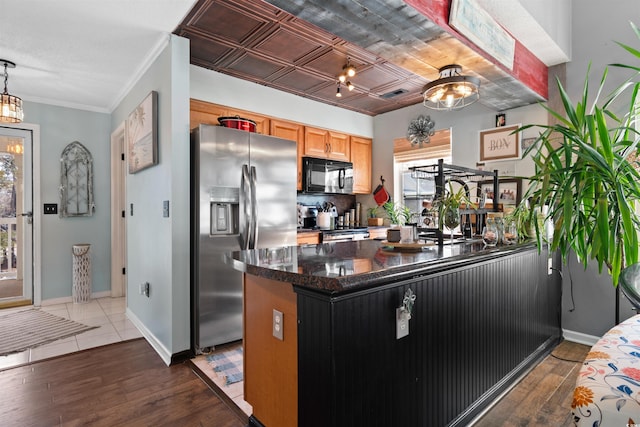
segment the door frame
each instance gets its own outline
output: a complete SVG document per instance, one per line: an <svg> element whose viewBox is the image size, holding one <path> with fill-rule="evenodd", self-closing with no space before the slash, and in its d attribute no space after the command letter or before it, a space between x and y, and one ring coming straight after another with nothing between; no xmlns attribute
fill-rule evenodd
<svg viewBox="0 0 640 427"><path fill-rule="evenodd" d="M32 283L33 289L32 300L34 306L40 306L42 301L41 264L41 229L42 223L41 198L40 153L40 125L36 124L24 123L15 124L7 123L2 123L0 126L3 127L26 131L31 133L32 143L32 208L33 218L32 225L32 256L33 272Z"/></svg>
<svg viewBox="0 0 640 427"><path fill-rule="evenodd" d="M126 200L125 135L125 123L123 122L111 133L111 237L111 297L118 297L126 296L127 277L126 270Z"/></svg>

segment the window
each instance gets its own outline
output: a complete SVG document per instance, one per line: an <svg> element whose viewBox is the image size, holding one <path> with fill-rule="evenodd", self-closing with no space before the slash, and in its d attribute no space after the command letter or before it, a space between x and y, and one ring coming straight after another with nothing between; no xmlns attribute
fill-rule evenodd
<svg viewBox="0 0 640 427"><path fill-rule="evenodd" d="M410 171L410 167L434 164L441 158L447 163L451 163L451 129L437 130L427 145L420 148L412 146L406 138L399 138L394 140L394 194L398 198L402 198L403 205L407 206L415 216L414 220L421 224L424 220L422 201L427 200L432 200L435 189L435 183L431 180L417 179Z"/></svg>

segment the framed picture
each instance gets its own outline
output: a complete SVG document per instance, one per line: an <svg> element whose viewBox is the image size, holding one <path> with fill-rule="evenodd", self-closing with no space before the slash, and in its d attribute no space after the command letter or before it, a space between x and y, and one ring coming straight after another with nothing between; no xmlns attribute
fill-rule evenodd
<svg viewBox="0 0 640 427"><path fill-rule="evenodd" d="M134 110L127 118L125 130L126 138L128 145L128 159L129 173L133 174L152 166L158 163L157 146L157 101L158 93L152 90L145 98Z"/></svg>
<svg viewBox="0 0 640 427"><path fill-rule="evenodd" d="M502 113L496 115L496 127L501 127L506 126L506 114Z"/></svg>
<svg viewBox="0 0 640 427"><path fill-rule="evenodd" d="M478 197L481 197L483 193L486 201L491 200L492 202L501 203L504 205L518 205L521 199L522 179L518 178L499 179L498 186L498 197L494 199L493 188L493 180L479 181L478 184Z"/></svg>
<svg viewBox="0 0 640 427"><path fill-rule="evenodd" d="M520 132L514 132L521 126L517 125L506 126L480 131L480 161L504 160L511 159L520 159Z"/></svg>
<svg viewBox="0 0 640 427"><path fill-rule="evenodd" d="M521 143L521 147L523 153L525 151L534 144L537 138L536 138L530 137L532 138L522 138Z"/></svg>

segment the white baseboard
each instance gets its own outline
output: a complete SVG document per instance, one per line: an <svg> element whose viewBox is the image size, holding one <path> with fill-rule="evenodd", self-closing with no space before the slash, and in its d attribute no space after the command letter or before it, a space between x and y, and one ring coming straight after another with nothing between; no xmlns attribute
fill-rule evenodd
<svg viewBox="0 0 640 427"><path fill-rule="evenodd" d="M41 301L41 306L46 306L59 304L72 303L73 301L72 295L67 297L54 298ZM111 297L111 290L107 291L104 291L92 293L90 299L96 299L108 297Z"/></svg>
<svg viewBox="0 0 640 427"><path fill-rule="evenodd" d="M169 367L171 363L172 354L154 335L151 331L149 331L146 327L134 313L127 307L126 314L129 320L135 325L145 338L147 341L154 349L165 363Z"/></svg>
<svg viewBox="0 0 640 427"><path fill-rule="evenodd" d="M585 345L592 346L600 339L600 337L586 334L582 333L563 329L563 336L566 340Z"/></svg>

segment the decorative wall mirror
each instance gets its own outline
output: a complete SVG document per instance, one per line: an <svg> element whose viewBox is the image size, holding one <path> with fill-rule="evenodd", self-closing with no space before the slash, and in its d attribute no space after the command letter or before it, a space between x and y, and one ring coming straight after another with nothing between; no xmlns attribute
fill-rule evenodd
<svg viewBox="0 0 640 427"><path fill-rule="evenodd" d="M91 154L80 142L74 141L65 147L60 158L61 166L61 183L60 190L61 202L60 217L92 216L95 210L93 191L93 162Z"/></svg>

